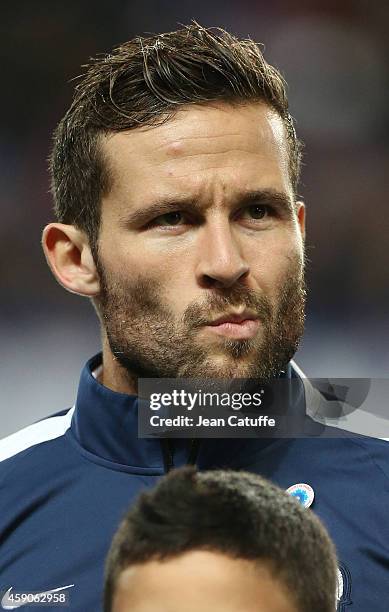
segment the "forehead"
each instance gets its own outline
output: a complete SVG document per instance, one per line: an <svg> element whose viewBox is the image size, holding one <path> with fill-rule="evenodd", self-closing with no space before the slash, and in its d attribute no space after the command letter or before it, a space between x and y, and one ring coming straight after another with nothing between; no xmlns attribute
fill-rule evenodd
<svg viewBox="0 0 389 612"><path fill-rule="evenodd" d="M204 106L194 105L182 108L167 122L159 126L138 128L127 132L111 134L103 138L103 150L112 178L111 195L123 196L127 203L146 194L155 195L162 191L190 191L199 197L212 188L228 193L236 188L275 188L285 191L290 190L288 163L288 148L283 122L277 113L263 103L234 106L224 103L217 103Z"/></svg>
<svg viewBox="0 0 389 612"><path fill-rule="evenodd" d="M231 558L221 553L207 551L193 550L171 559L160 561L151 561L125 569L119 576L115 591L113 612L170 612L199 612L235 612L243 610L247 612L297 612L292 597L282 582L273 577L266 565L247 560Z"/></svg>

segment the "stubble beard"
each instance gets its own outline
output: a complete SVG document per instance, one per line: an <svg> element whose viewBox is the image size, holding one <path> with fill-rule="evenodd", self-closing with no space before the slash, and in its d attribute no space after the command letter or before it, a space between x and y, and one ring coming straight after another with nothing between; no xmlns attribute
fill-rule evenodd
<svg viewBox="0 0 389 612"><path fill-rule="evenodd" d="M233 288L211 292L203 302L189 305L181 318L177 318L164 302L161 287L156 278L140 277L132 281L111 279L98 260L97 264L101 286L97 306L112 354L130 380L138 378L257 378L268 380L275 378L286 366L296 351L304 329L306 291L302 258L296 256L291 262L288 273L278 292L276 303L272 304L268 297L237 283ZM204 325L227 312L233 307L237 308L243 305L260 317L260 330L255 338L239 340L219 336L212 342L201 342L198 336Z"/></svg>

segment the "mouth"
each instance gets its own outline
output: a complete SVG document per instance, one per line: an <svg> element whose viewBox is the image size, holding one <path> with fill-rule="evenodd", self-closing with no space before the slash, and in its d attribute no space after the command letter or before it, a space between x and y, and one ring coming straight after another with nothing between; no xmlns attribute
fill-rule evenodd
<svg viewBox="0 0 389 612"><path fill-rule="evenodd" d="M227 337L237 339L251 339L256 335L260 326L260 321L258 316L246 310L241 313L232 312L217 318L205 326L208 332Z"/></svg>

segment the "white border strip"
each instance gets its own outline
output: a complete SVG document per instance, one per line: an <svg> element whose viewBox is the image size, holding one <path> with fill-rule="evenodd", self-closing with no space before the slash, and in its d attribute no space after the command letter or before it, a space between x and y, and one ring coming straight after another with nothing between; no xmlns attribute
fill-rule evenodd
<svg viewBox="0 0 389 612"><path fill-rule="evenodd" d="M75 407L73 406L65 415L61 416L47 418L41 421L28 426L15 433L8 436L0 441L0 461L7 459L33 446L56 438L64 435L67 430L70 426L72 417Z"/></svg>

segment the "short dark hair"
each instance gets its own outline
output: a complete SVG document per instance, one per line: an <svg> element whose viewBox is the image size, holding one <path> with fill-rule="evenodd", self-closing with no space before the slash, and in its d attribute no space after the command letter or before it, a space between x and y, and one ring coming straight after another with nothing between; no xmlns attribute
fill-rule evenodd
<svg viewBox="0 0 389 612"><path fill-rule="evenodd" d="M106 563L104 594L104 612L111 612L116 583L122 571L133 564L141 564L148 561L169 559L192 550L205 550L224 553L230 557L266 563L270 570L289 590L299 612L335 612L337 562L334 546L322 524L310 509L304 509L300 503L279 488L257 475L250 473L218 470L198 473L192 466L171 471L153 490L143 493L122 522L114 537Z"/></svg>
<svg viewBox="0 0 389 612"><path fill-rule="evenodd" d="M181 106L192 104L202 104L212 101L224 101L234 104L261 101L267 104L279 114L285 127L288 144L290 179L295 193L299 179L301 146L296 136L293 120L289 112L284 79L280 73L264 59L259 44L250 39L241 40L220 28L205 28L195 22L176 31L147 37L138 37L119 46L110 53L91 60L83 77L76 87L72 104L55 131L50 166L56 217L61 222L75 225L86 232L93 248L97 243L100 221L100 204L102 195L109 191L111 178L100 147L101 135L129 130L142 126L154 126L169 120Z"/></svg>

